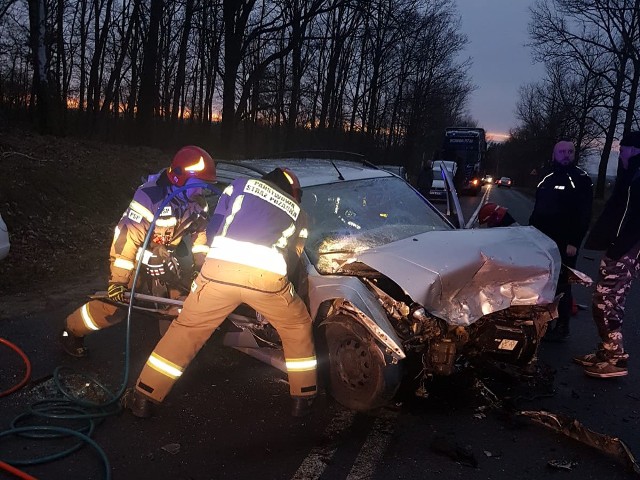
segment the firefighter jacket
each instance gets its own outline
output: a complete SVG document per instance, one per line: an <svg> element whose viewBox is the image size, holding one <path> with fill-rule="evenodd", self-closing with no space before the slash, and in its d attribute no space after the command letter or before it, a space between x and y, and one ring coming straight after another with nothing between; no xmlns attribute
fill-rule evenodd
<svg viewBox="0 0 640 480"><path fill-rule="evenodd" d="M209 259L245 265L286 278L300 255L307 237L306 216L294 199L268 182L258 179L237 179L223 191L207 229L209 237L213 237L202 272L207 278ZM210 271L212 277L216 276Z"/></svg>
<svg viewBox="0 0 640 480"><path fill-rule="evenodd" d="M593 187L591 179L585 171L574 165L564 166L554 162L552 171L542 178L537 187L535 205L529 220L529 224L537 228L555 241L563 254L568 244L579 248L588 229L592 213L593 193Z"/></svg>
<svg viewBox="0 0 640 480"><path fill-rule="evenodd" d="M640 240L640 155L635 155L629 159L629 164L626 170L619 165L614 189L601 214L585 241L585 248L595 250L606 250L606 255L610 258L616 260L632 249Z"/></svg>
<svg viewBox="0 0 640 480"><path fill-rule="evenodd" d="M205 223L208 209L203 197L187 190L180 192L158 213L159 208L169 196L179 188L170 183L164 170L156 174L149 176L146 182L137 189L131 202L116 227L110 253L110 282L128 284L137 261L142 257L143 264L160 246L172 251L187 234L192 236L192 251L196 265L201 265L208 250L206 243ZM140 251L155 215L158 215L153 233L145 252Z"/></svg>

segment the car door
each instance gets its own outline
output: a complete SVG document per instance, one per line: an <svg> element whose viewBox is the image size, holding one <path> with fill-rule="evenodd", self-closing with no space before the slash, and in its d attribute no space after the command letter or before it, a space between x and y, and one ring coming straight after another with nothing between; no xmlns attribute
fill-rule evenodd
<svg viewBox="0 0 640 480"><path fill-rule="evenodd" d="M444 177L447 202L447 210L446 214L450 221L458 228L465 228L465 223L457 192L453 180L453 175L445 165L444 162L440 161L441 166L440 167L443 177Z"/></svg>

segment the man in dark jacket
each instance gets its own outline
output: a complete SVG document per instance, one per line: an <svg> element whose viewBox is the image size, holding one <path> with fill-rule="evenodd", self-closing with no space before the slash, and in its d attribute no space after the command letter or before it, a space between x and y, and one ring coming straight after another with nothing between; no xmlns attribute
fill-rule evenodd
<svg viewBox="0 0 640 480"><path fill-rule="evenodd" d="M571 141L560 141L554 146L551 170L537 186L535 206L528 222L556 242L564 265L575 269L578 251L589 226L592 210L593 189L591 180L587 173L575 165L575 147ZM569 321L571 314L572 296L567 274L563 269L559 279L556 294L564 294L558 306L558 317L555 328L547 332L544 339L550 341L564 341L569 335Z"/></svg>
<svg viewBox="0 0 640 480"><path fill-rule="evenodd" d="M300 209L301 189L297 177L287 169L278 168L259 179L237 179L223 191L211 220L213 235L207 257L181 312L152 352L136 383L135 390L129 390L123 399L124 406L140 417L149 416L149 402L161 403L200 349L216 329L235 308L244 302L252 307L272 324L281 338L293 402L292 414L299 417L308 414L316 391L316 360L312 332L312 321L305 305L288 279L302 250L307 236L305 213Z"/></svg>
<svg viewBox="0 0 640 480"><path fill-rule="evenodd" d="M604 378L624 376L628 374L627 366L628 356L624 349L622 331L625 301L633 280L640 272L640 131L625 133L620 143L619 165L614 190L585 242L585 248L595 250L605 250L605 254L600 263L599 276L592 302L593 317L602 341L595 352L573 358L575 362L583 366L586 374L593 377Z"/></svg>

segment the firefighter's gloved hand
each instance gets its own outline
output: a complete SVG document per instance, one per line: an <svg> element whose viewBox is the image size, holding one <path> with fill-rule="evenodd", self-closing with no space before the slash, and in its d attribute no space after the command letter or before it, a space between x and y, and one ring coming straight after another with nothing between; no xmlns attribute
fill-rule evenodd
<svg viewBox="0 0 640 480"><path fill-rule="evenodd" d="M147 274L152 277L160 277L166 275L167 268L164 259L157 255L153 254L147 259L145 263L146 269Z"/></svg>
<svg viewBox="0 0 640 480"><path fill-rule="evenodd" d="M115 302L119 302L124 303L125 301L125 294L128 290L125 284L117 283L111 283L108 287L107 294L109 299Z"/></svg>

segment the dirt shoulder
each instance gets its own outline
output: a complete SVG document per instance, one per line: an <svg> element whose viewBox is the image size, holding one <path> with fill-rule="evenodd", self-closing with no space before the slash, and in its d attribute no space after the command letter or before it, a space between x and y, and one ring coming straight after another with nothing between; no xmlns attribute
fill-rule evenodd
<svg viewBox="0 0 640 480"><path fill-rule="evenodd" d="M108 252L115 225L128 204L142 177L166 167L170 161L171 154L157 149L110 144L83 139L42 136L27 132L0 132L0 156L4 173L0 177L0 212L9 229L11 245L10 253L0 264L0 318L24 310L47 309L47 302L58 302L83 290L90 286L104 284L108 268Z"/></svg>

